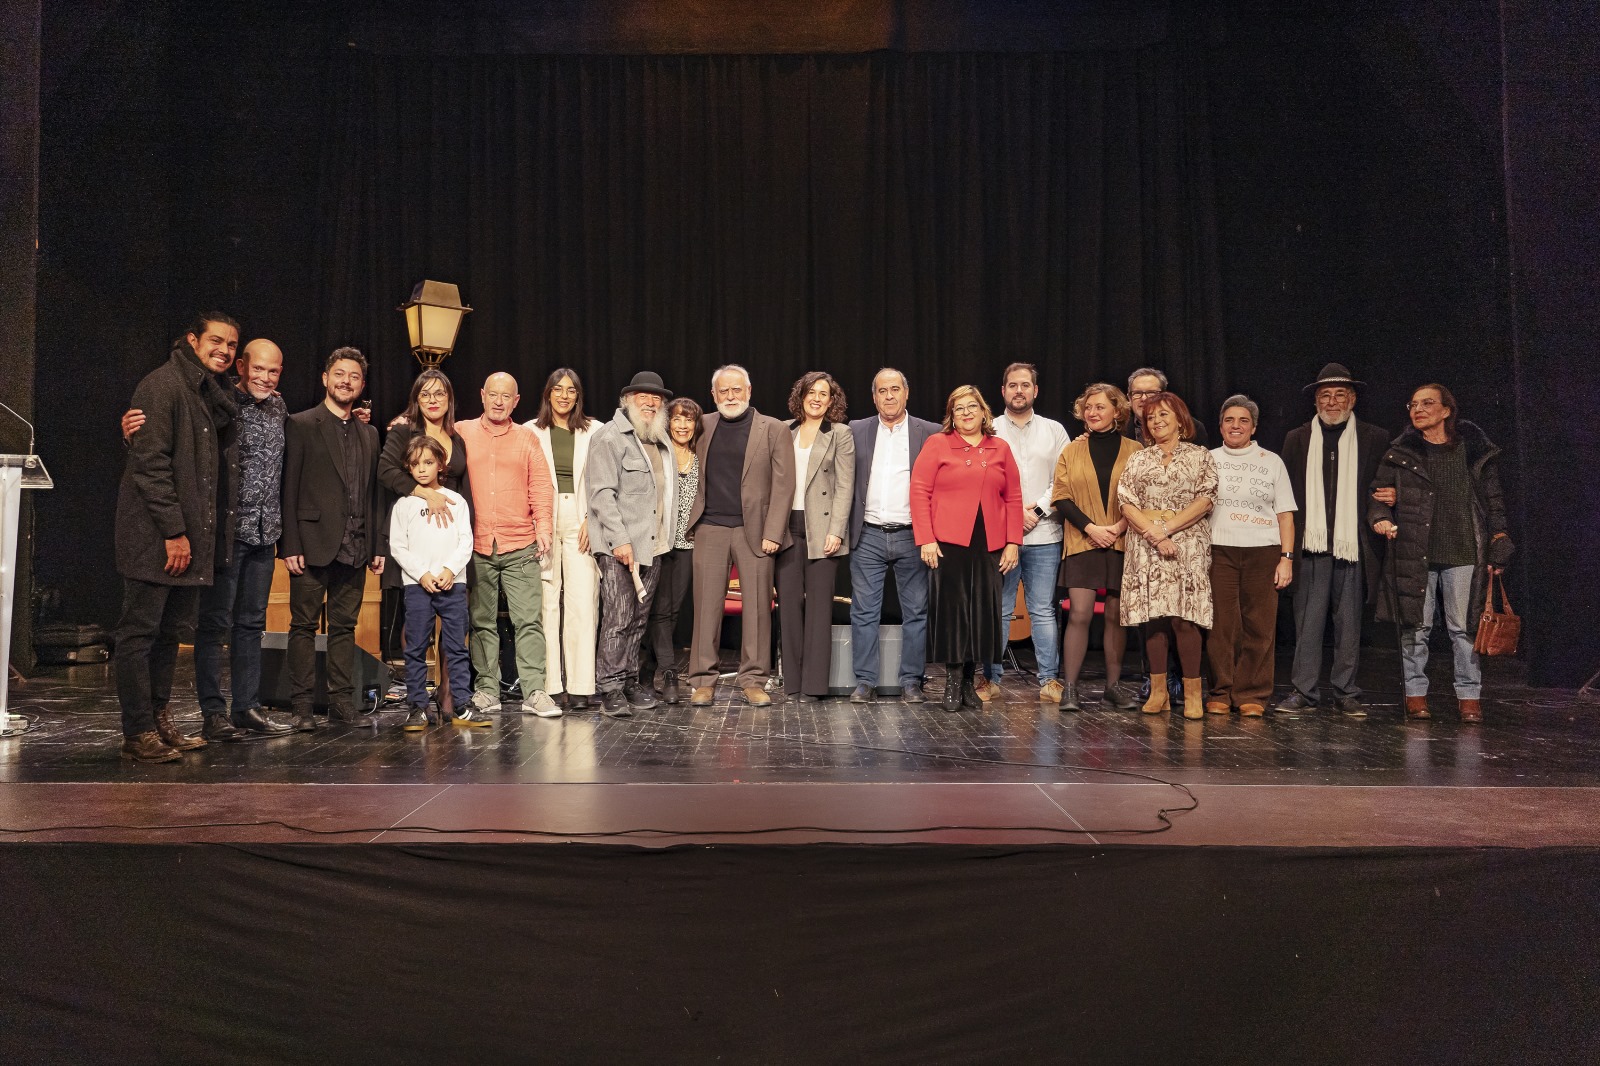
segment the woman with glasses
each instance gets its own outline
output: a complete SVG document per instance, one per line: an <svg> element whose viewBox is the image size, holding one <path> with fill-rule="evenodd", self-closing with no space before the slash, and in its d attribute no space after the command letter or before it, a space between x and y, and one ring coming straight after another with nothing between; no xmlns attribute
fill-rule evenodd
<svg viewBox="0 0 1600 1066"><path fill-rule="evenodd" d="M1183 400L1165 391L1146 401L1141 432L1147 446L1128 460L1118 487L1119 503L1130 534L1122 584L1121 611L1123 625L1143 624L1151 671L1150 695L1142 709L1149 715L1170 710L1165 668L1170 648L1176 644L1183 680L1185 718L1198 719L1204 716L1201 670L1201 628L1210 628L1214 619L1210 575L1211 537L1207 518L1215 499L1219 475L1209 450L1191 443L1195 425Z"/></svg>
<svg viewBox="0 0 1600 1066"><path fill-rule="evenodd" d="M1001 623L1001 576L1018 566L1023 530L1020 472L1007 443L995 435L991 410L975 386L961 385L948 396L942 431L928 438L912 468L910 501L914 539L931 574L927 650L927 660L947 663L943 706L948 712L982 705L973 683L975 664L997 662L1004 652L1007 634Z"/></svg>
<svg viewBox="0 0 1600 1066"><path fill-rule="evenodd" d="M680 680L677 671L678 653L674 638L679 616L692 584L692 543L687 537L688 523L699 482L698 442L702 433L702 408L691 398L679 397L669 403L666 410L672 457L675 465L677 510L672 529L671 551L656 558L661 568L648 622L646 639L642 650L639 683L647 689L653 685L658 667L663 674L659 692L664 703L677 704L681 698Z"/></svg>
<svg viewBox="0 0 1600 1066"><path fill-rule="evenodd" d="M390 423L377 466L378 482L397 500L411 495L426 502L425 520L442 526L465 522L470 527L471 513L457 513L444 494L435 488L418 485L404 460L411 442L418 433L423 433L440 444L447 459L438 485L459 495L471 509L472 495L467 470L467 448L455 427L453 386L439 369L425 369L414 381L405 411ZM402 590L403 577L400 566L386 567L380 583L385 590ZM435 696L441 721L449 689L443 669ZM470 692L455 694L463 703L470 698ZM471 567L461 579L463 585L470 581ZM474 725L482 720L472 717Z"/></svg>

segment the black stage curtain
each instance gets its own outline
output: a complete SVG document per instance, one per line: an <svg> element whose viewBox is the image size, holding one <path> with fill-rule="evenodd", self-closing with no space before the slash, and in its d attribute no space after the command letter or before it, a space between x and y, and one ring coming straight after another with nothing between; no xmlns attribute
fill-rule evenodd
<svg viewBox="0 0 1600 1066"><path fill-rule="evenodd" d="M1596 888L1600 857L1593 849L1316 849L957 846L628 847L487 843L476 845L195 845L11 844L0 848L8 918L0 971L0 1056L9 1062L624 1063L1131 1063L1592 1064L1600 1053Z"/></svg>
<svg viewBox="0 0 1600 1066"><path fill-rule="evenodd" d="M323 176L321 351L353 342L378 355L372 381L380 411L396 411L414 373L396 306L422 277L457 282L473 308L448 369L473 414L476 390L491 370L512 369L523 383L525 418L549 369L570 364L587 376L591 412L609 413L613 394L640 368L662 371L672 389L704 399L712 367L731 360L752 368L757 405L777 414L795 377L814 367L834 371L853 398L852 415L870 412L867 384L878 366L900 366L911 375L914 411L937 414L949 389L971 381L994 395L999 371L1012 359L1039 362L1061 405L1087 380L1120 378L1142 362L1165 367L1179 389L1207 410L1226 382L1204 79L1183 47L1170 41L1135 48L1073 53L678 56L383 56L348 50L335 58Z"/></svg>

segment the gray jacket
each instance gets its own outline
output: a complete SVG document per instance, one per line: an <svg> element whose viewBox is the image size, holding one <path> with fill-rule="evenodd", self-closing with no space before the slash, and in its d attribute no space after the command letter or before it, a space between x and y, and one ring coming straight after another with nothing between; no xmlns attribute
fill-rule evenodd
<svg viewBox="0 0 1600 1066"><path fill-rule="evenodd" d="M590 548L595 555L611 555L619 545L630 544L639 565L650 565L656 556L666 554L671 548L670 537L661 541L661 496L656 477L671 461L663 444L642 445L624 409L618 408L611 421L595 432L589 440L586 470ZM674 513L673 483L669 482L666 500L670 513Z"/></svg>
<svg viewBox="0 0 1600 1066"><path fill-rule="evenodd" d="M843 544L833 557L848 555L849 520L854 491L855 463L855 440L847 424L824 422L815 438L806 470L796 470L796 476L804 487L804 502L806 537L806 558L815 560L825 558L823 550L828 535L839 537ZM791 436L798 432L798 420L790 422Z"/></svg>

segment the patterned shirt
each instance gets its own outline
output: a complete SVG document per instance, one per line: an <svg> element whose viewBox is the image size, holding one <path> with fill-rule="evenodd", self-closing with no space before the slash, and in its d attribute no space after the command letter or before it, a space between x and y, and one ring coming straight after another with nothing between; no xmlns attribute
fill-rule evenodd
<svg viewBox="0 0 1600 1066"><path fill-rule="evenodd" d="M286 403L276 394L258 401L245 390L239 390L238 442L240 477L236 540L247 545L259 546L277 543L282 533L281 484L285 443Z"/></svg>
<svg viewBox="0 0 1600 1066"><path fill-rule="evenodd" d="M693 456L687 470L680 470L677 474L677 506L670 547L675 550L686 550L694 546L687 538L688 522L698 487L699 475L699 457Z"/></svg>

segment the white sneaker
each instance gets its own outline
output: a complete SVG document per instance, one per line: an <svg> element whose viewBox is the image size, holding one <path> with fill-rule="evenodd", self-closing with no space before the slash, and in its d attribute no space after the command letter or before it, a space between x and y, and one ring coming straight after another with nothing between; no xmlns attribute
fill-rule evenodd
<svg viewBox="0 0 1600 1066"><path fill-rule="evenodd" d="M564 712L544 690L536 690L529 699L525 699L523 703L523 713L530 713L542 718L554 718L561 717Z"/></svg>
<svg viewBox="0 0 1600 1066"><path fill-rule="evenodd" d="M473 694L470 703L471 707L484 714L497 713L501 711L501 702L485 692L479 691Z"/></svg>

